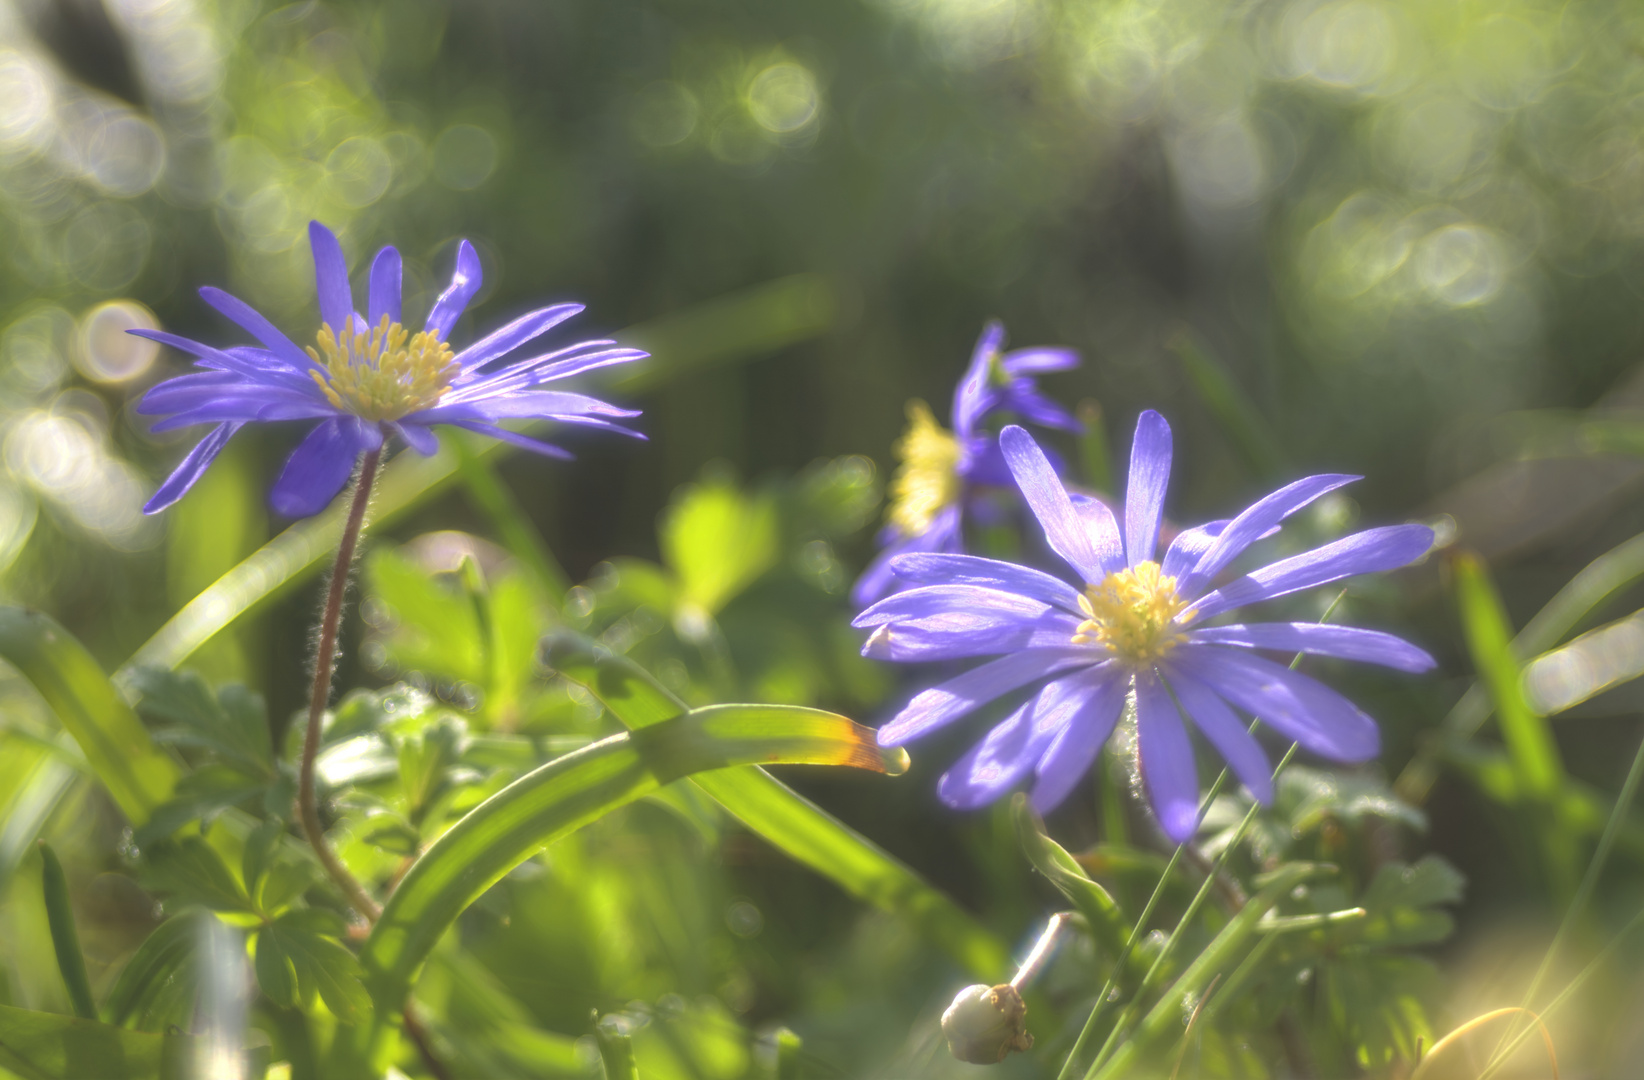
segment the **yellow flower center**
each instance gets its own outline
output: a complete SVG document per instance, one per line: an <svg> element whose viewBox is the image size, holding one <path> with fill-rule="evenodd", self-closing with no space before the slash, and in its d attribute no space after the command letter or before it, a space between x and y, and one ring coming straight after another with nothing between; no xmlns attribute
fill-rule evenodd
<svg viewBox="0 0 1644 1080"><path fill-rule="evenodd" d="M318 349L311 346L306 350L322 370L309 372L332 404L370 421L393 420L436 404L460 370L448 345L436 335L425 331L412 334L385 314L377 327L366 333L356 334L351 321L344 327L340 339L329 325L323 324L318 334Z"/></svg>
<svg viewBox="0 0 1644 1080"><path fill-rule="evenodd" d="M1124 659L1147 662L1161 658L1175 646L1178 634L1174 621L1189 605L1177 595L1176 578L1162 575L1159 563L1147 560L1134 567L1111 574L1098 584L1090 585L1080 597L1080 605L1087 618L1078 628L1073 640L1077 644L1097 643Z"/></svg>
<svg viewBox="0 0 1644 1080"><path fill-rule="evenodd" d="M902 463L891 484L891 505L887 519L905 536L920 535L928 529L937 513L957 499L960 492L960 481L957 470L961 449L956 437L936 423L927 405L916 399L908 404L909 427L893 449Z"/></svg>

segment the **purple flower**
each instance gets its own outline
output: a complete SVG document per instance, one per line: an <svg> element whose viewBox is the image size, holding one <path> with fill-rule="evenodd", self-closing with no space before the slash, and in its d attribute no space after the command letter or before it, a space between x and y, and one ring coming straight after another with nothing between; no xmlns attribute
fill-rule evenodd
<svg viewBox="0 0 1644 1080"><path fill-rule="evenodd" d="M1033 773L1032 803L1042 812L1059 804L1091 765L1134 690L1139 761L1148 797L1167 835L1181 843L1197 828L1199 787L1184 716L1193 722L1251 792L1265 804L1273 798L1269 761L1234 709L1249 713L1314 754L1344 763L1371 760L1379 751L1379 733L1372 718L1316 680L1252 653L1259 650L1313 653L1419 672L1435 666L1429 654L1392 635L1367 629L1308 623L1259 623L1207 626L1205 621L1239 607L1352 576L1404 566L1430 550L1432 530L1416 524L1369 529L1275 562L1211 589L1213 580L1252 543L1318 497L1358 478L1344 475L1307 476L1267 496L1233 518L1182 531L1159 562L1154 561L1171 460L1171 430L1158 412L1146 411L1137 422L1122 525L1098 500L1072 500L1041 450L1024 429L1008 426L999 437L1004 459L1055 552L1079 574L1083 589L1024 566L960 554L908 554L894 560L894 572L914 586L863 611L854 625L872 629L865 656L908 662L999 656L918 695L878 733L881 745L896 746L928 734L1013 691L1033 686L1030 696L943 776L938 791L948 804L964 809L990 803Z"/></svg>
<svg viewBox="0 0 1644 1080"><path fill-rule="evenodd" d="M915 400L908 405L909 428L893 449L902 463L891 483L887 523L877 539L882 549L853 587L852 598L857 605L872 603L897 587L891 563L899 555L916 552L955 553L963 551L962 518L970 485L1011 484L996 438L979 430L982 421L995 411L1007 411L1040 425L1080 431L1079 423L1059 405L1040 394L1034 382L1034 375L1077 367L1078 354L1066 348L1037 347L1001 353L1006 333L1002 323L989 321L978 340L966 371L956 388L951 412L952 432L940 428L926 403Z"/></svg>
<svg viewBox="0 0 1644 1080"><path fill-rule="evenodd" d="M130 331L190 353L203 370L170 379L150 389L138 407L141 413L166 415L153 431L206 423L215 424L144 507L149 514L166 508L188 491L238 430L248 422L319 420L290 456L270 495L275 510L294 518L313 514L324 508L348 480L357 459L395 434L425 456L439 447L431 426L448 423L551 456L568 457L566 451L497 426L503 419L538 418L605 428L637 436L612 420L639 415L578 393L541 389L545 384L591 369L641 358L648 354L604 340L586 341L496 367L499 360L584 309L570 302L532 311L455 353L446 338L481 283L481 267L473 246L462 240L451 283L434 304L421 331L413 333L401 323L401 258L395 247L383 247L371 266L365 318L355 308L343 252L334 234L315 221L310 230L321 322L315 345L303 350L252 307L221 290L205 286L199 292L206 302L247 331L262 346L216 348L161 331Z"/></svg>

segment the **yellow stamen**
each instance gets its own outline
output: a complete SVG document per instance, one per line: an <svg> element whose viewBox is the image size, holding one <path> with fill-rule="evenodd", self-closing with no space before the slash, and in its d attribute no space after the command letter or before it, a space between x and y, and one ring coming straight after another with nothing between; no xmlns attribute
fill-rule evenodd
<svg viewBox="0 0 1644 1080"><path fill-rule="evenodd" d="M961 484L957 471L961 447L956 437L936 423L928 405L915 399L908 404L909 427L893 448L902 463L890 486L891 502L888 519L904 536L920 535L929 528L935 516L959 497Z"/></svg>
<svg viewBox="0 0 1644 1080"><path fill-rule="evenodd" d="M317 337L318 349L311 346L306 351L322 370L309 373L333 405L370 421L393 420L436 404L460 370L450 347L434 333L423 331L412 336L406 328L383 315L379 325L368 333L356 334L351 321L344 327L340 339L329 325L322 325Z"/></svg>
<svg viewBox="0 0 1644 1080"><path fill-rule="evenodd" d="M1134 567L1111 574L1098 584L1088 586L1080 601L1081 608L1088 617L1078 628L1073 640L1077 644L1100 644L1122 658L1139 661L1158 660L1175 646L1178 634L1177 617L1188 608L1188 603L1177 596L1176 579L1162 574L1159 563L1146 561Z"/></svg>

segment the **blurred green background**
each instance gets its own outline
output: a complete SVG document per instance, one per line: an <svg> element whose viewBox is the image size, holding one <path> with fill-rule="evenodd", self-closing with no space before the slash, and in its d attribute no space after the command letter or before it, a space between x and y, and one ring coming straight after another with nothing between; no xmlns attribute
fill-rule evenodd
<svg viewBox="0 0 1644 1080"><path fill-rule="evenodd" d="M652 362L591 387L643 410L648 443L569 436L576 464L507 458L496 470L569 582L598 581L566 602L574 617L598 619L599 596L651 580L603 561L636 556L690 577L659 519L682 484L763 491L780 537L746 581L701 585L711 615L767 570L760 604L782 609L814 671L760 658L769 619L738 641L734 610L721 620L734 671L704 652L698 685L829 706L876 724L900 675L853 661L843 590L868 555L877 499L910 396L945 405L984 320L1003 318L1015 343L1076 346L1085 364L1045 385L1065 403L1096 402L1116 462L1140 408L1164 410L1178 437L1171 513L1184 522L1220 516L1301 470L1367 475L1309 529L1421 518L1487 559L1517 627L1589 561L1643 529L1639 361L1644 248L1644 10L1631 3L1139 0L600 0L256 4L223 0L0 0L0 598L54 613L112 670L188 600L280 530L263 497L298 430L248 430L193 495L158 519L139 508L197 435L150 436L133 403L183 360L121 331L151 325L219 344L240 340L193 292L202 283L228 288L304 341L317 321L305 224L316 217L337 231L354 267L387 242L407 255L408 312L424 310L465 236L479 248L487 283L453 337L460 343L543 301L586 302L573 333L616 336L653 349ZM727 872L698 881L705 919L727 943L765 932L766 962L705 960L698 984L638 979L600 1002L703 993L752 1027L807 1006L868 1032L882 1063L953 972L761 848L741 853L732 838L709 845ZM910 778L801 781L835 812L916 866L1014 941L1051 908L1022 876L1003 819L937 810L931 788L959 740L917 751ZM1449 769L1425 795L1433 846L1470 879L1451 965L1454 1020L1494 993L1506 934L1550 935L1561 897L1557 874L1527 855L1523 821ZM1372 623L1405 632L1441 657L1441 675L1406 684L1343 681L1385 723L1388 777L1398 775L1473 676L1439 560L1359 598ZM300 704L311 584L284 593L194 657L212 679L242 679L267 696L276 726ZM1624 688L1581 703L1554 726L1572 780L1613 792L1636 740L1638 696ZM453 529L509 543L476 488L451 485L386 523L378 547ZM544 1024L575 1035L587 994L531 989L511 987ZM14 680L0 684L6 726L51 746L51 722ZM381 684L397 669L350 633L342 685ZM1644 1048L1641 1026L1594 1041L1599 1074ZM1644 671L1644 646L1630 640L1608 655L1613 683ZM1607 891L1614 904L1636 895L1639 843ZM1614 1016L1644 1013L1644 984L1618 980ZM1625 588L1582 616L1579 629L1632 611ZM763 510L737 504L724 535L744 537ZM1091 840L1088 809L1051 824ZM624 857L657 873L705 874L643 857ZM129 896L108 914L146 925Z"/></svg>

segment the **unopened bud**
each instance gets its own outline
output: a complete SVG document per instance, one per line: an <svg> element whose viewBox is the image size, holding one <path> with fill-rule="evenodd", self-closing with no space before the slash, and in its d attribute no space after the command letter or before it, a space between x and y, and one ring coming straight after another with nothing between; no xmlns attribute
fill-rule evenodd
<svg viewBox="0 0 1644 1080"><path fill-rule="evenodd" d="M1003 1061L1011 1050L1026 1051L1032 1047L1034 1041L1025 1028L1026 1006L1015 987L1007 983L996 986L972 985L960 991L942 1017L942 1028L952 1055L962 1061L978 1064L994 1064Z"/></svg>

